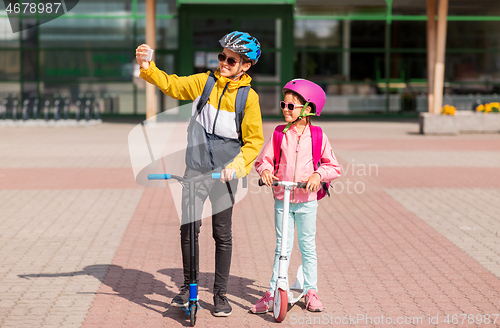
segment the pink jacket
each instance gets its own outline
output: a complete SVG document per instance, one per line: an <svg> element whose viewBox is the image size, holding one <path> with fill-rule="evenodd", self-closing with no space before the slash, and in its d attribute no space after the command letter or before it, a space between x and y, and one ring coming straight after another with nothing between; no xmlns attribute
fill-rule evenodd
<svg viewBox="0 0 500 328"><path fill-rule="evenodd" d="M322 153L322 165L315 171L314 168L312 154L312 147L311 132L308 124L301 135L299 135L294 124L292 125L284 136L281 147L281 153L280 166L276 176L282 181L302 182L316 172L320 174L322 182L327 182L339 177L341 174L340 168L327 137L323 132ZM260 177L264 170L268 170L274 174L274 169L273 162L274 158L273 143L273 137L271 136L270 140L266 143L257 159L255 163L255 167ZM303 189L295 188L291 193L290 203L299 203L311 201L317 199L317 192L308 192ZM283 186L273 187L274 197L283 201Z"/></svg>

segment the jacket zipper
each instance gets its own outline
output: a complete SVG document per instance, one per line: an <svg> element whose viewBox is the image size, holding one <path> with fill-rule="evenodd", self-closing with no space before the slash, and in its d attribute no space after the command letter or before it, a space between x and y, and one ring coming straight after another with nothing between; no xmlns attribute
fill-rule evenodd
<svg viewBox="0 0 500 328"><path fill-rule="evenodd" d="M213 125L212 130L212 135L215 135L215 128L218 116L220 109L222 98L224 94L227 89L230 82L226 82L228 83L226 84L219 99L219 101L216 114ZM210 160L212 167L212 169L215 169L215 165L213 157L212 148L210 144L210 140L207 140L207 144L209 151L210 156Z"/></svg>
<svg viewBox="0 0 500 328"><path fill-rule="evenodd" d="M212 134L215 134L215 128L218 116L220 109L222 98L227 89L230 82L227 82L225 86L219 99L218 107L217 108L217 112L214 121L212 130Z"/></svg>
<svg viewBox="0 0 500 328"><path fill-rule="evenodd" d="M297 163L298 159L298 154L300 141L301 135L299 135L297 142L296 150L296 154L294 170L293 178L293 182L295 182L296 176ZM292 203L294 202L295 194L295 189L297 188L294 188L292 194Z"/></svg>

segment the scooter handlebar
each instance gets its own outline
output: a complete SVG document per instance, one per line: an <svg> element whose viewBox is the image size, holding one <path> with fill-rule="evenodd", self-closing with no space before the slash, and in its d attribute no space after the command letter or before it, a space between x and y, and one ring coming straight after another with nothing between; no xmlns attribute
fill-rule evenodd
<svg viewBox="0 0 500 328"><path fill-rule="evenodd" d="M148 180L168 180L172 179L172 175L170 174L148 174ZM214 179L220 179L221 177L221 173L212 173L211 178ZM234 173L233 178L236 178L236 173ZM173 176L177 179L179 179L179 177L175 176Z"/></svg>
<svg viewBox="0 0 500 328"><path fill-rule="evenodd" d="M307 185L307 183L305 182L300 182L296 183L296 188L300 188L305 189ZM273 186L278 186L280 185L280 181L273 181L272 187ZM266 185L260 178L259 181L259 186L263 186Z"/></svg>

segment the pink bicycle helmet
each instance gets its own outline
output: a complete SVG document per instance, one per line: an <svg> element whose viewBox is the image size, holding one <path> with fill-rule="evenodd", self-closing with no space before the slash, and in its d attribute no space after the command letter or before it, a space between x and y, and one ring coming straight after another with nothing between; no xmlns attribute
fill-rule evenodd
<svg viewBox="0 0 500 328"><path fill-rule="evenodd" d="M310 81L303 79L294 79L289 82L284 86L282 90L283 94L288 90L292 91L298 94L304 98L311 106L314 113L319 116L324 106L326 99L325 93L322 88L318 85Z"/></svg>

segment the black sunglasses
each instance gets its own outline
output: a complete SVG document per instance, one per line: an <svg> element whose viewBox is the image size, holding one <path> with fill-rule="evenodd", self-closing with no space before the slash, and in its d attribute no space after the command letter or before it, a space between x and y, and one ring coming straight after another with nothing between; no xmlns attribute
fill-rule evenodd
<svg viewBox="0 0 500 328"><path fill-rule="evenodd" d="M218 53L218 59L220 62L224 62L227 58L227 63L232 67L239 63L238 62L235 58L231 57L226 57L228 56L224 53L220 53L219 55Z"/></svg>
<svg viewBox="0 0 500 328"><path fill-rule="evenodd" d="M280 105L281 109L285 109L286 108L290 111L292 111L296 108L294 107L300 108L305 106L303 105L296 105L292 103L287 103L283 101L280 101Z"/></svg>

